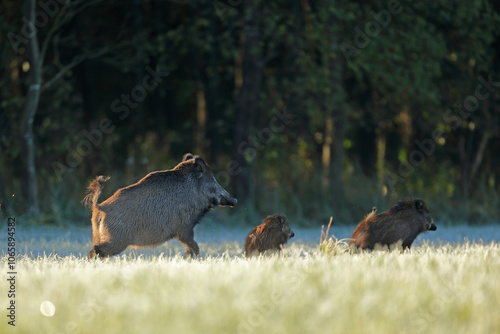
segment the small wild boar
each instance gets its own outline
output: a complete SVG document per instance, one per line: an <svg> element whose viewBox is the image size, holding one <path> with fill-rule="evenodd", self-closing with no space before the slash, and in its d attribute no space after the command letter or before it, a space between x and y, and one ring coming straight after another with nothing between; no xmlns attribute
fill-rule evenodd
<svg viewBox="0 0 500 334"><path fill-rule="evenodd" d="M290 229L287 218L281 214L275 214L267 217L263 220L262 224L252 229L246 238L244 245L247 257L256 254L265 252L267 250L276 250L280 251L283 246L288 242L288 240L294 236L294 232Z"/></svg>
<svg viewBox="0 0 500 334"><path fill-rule="evenodd" d="M429 231L433 231L437 229L423 200L415 198L407 198L400 201L390 209L386 211L376 215L376 208L361 221L355 229L351 236L350 244L362 249L374 249L376 244L389 246L396 243L401 240L403 248L409 249L417 236L421 233Z"/></svg>
<svg viewBox="0 0 500 334"><path fill-rule="evenodd" d="M194 238L194 227L207 212L216 206L234 206L238 202L226 190L221 187L215 179L209 166L198 156L186 154L181 163L171 170L152 172L136 183L118 190L110 198L97 205L98 198L108 177L99 176L91 182L88 188L88 193L83 202L87 204L92 210L92 223L93 245L88 258L92 258L96 255L106 257L118 254L130 246L135 247L154 246L173 238L178 239L187 249L185 257L199 255L199 248Z"/></svg>

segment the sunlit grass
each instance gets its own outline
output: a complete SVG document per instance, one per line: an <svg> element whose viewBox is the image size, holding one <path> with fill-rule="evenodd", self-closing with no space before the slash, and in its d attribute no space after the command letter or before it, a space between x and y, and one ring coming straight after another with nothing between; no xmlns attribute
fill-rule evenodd
<svg viewBox="0 0 500 334"><path fill-rule="evenodd" d="M331 238L329 235L330 230L333 220L332 216L327 227L326 232L324 232L324 226L322 226L320 240L319 248L321 253L328 256L335 256L346 253L351 251L349 244L349 238L339 239L332 233Z"/></svg>
<svg viewBox="0 0 500 334"><path fill-rule="evenodd" d="M242 256L241 244L236 243L204 244L205 254L202 259L185 261L181 257L183 252L151 254L133 252L101 261L89 261L83 256L68 255L21 256L17 263L17 333L322 333L500 333L500 318L498 314L500 295L500 247L498 243L422 244L402 253L382 251L356 254L334 251L335 256L314 244L293 243L280 255L248 259ZM41 302L48 300L57 308L53 317L45 317L40 311ZM0 332L6 332L7 324L5 318L0 326ZM0 291L7 291L7 281L2 279ZM7 273L6 259L2 257L2 272Z"/></svg>

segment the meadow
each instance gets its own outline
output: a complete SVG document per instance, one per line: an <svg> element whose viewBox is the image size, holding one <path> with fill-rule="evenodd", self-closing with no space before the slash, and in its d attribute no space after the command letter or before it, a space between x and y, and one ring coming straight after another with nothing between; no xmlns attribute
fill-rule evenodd
<svg viewBox="0 0 500 334"><path fill-rule="evenodd" d="M370 253L324 252L319 249L320 229L295 229L296 236L281 255L248 259L242 257L242 245L247 229L222 227L209 223L197 226L195 236L200 245L201 257L195 260L182 260L183 248L174 240L153 249L128 250L121 255L100 261L88 261L85 256L90 248L90 228L59 229L48 227L18 228L16 271L16 327L9 326L4 300L0 333L294 333L500 333L500 227L438 227L438 231L420 236L410 251L377 251ZM347 237L354 227L335 227L329 232L340 238ZM7 254L2 251L2 277L8 276ZM0 284L0 290L4 297L9 289L7 280L3 278ZM2 235L0 241L5 244L7 239Z"/></svg>

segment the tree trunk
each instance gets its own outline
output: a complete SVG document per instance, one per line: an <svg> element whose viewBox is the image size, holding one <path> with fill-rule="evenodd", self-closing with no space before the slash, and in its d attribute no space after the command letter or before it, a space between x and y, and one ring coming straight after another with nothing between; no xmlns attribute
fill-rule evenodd
<svg viewBox="0 0 500 334"><path fill-rule="evenodd" d="M384 182L385 168L386 145L385 128L379 125L376 131L376 158L377 156L376 162L377 178L381 186Z"/></svg>
<svg viewBox="0 0 500 334"><path fill-rule="evenodd" d="M399 115L400 127L400 131L402 143L407 155L409 155L412 149L412 138L413 126L411 117L410 112L410 108L408 105L404 105Z"/></svg>
<svg viewBox="0 0 500 334"><path fill-rule="evenodd" d="M331 180L330 187L332 194L337 198L343 194L343 178L342 176L345 150L344 146L345 134L344 113L340 106L338 106L334 113L334 131L333 150L331 172Z"/></svg>
<svg viewBox="0 0 500 334"><path fill-rule="evenodd" d="M327 113L325 129L325 138L322 150L323 174L323 186L327 196L327 201L330 202L333 198L337 198L343 194L343 181L342 174L345 150L344 145L345 134L344 113L339 107L334 107L334 110L328 110L327 106Z"/></svg>
<svg viewBox="0 0 500 334"><path fill-rule="evenodd" d="M205 92L205 88L200 78L196 87L196 119L195 125L193 128L193 150L195 154L206 156L207 141L206 134L207 112L207 106Z"/></svg>
<svg viewBox="0 0 500 334"><path fill-rule="evenodd" d="M33 37L29 39L28 50L28 61L30 65L29 81L30 83L23 112L21 117L20 128L22 151L22 191L28 213L37 216L40 212L38 200L38 190L36 174L35 155L35 149L33 129L34 118L38 107L41 89L41 77L42 59L40 59L40 52L37 38L37 34L33 31ZM35 27L35 20L36 0L25 0L25 16L31 24L31 27Z"/></svg>
<svg viewBox="0 0 500 334"><path fill-rule="evenodd" d="M465 208L467 204L473 188L474 178L484 158L484 157L488 143L492 135L490 132L486 131L482 132L481 138L477 147L473 149L473 143L474 131L471 131L466 139L465 135L462 134L459 139L459 151L461 163L462 177L461 181L462 195L462 200Z"/></svg>
<svg viewBox="0 0 500 334"><path fill-rule="evenodd" d="M244 1L245 14L243 53L242 65L243 67L243 81L237 103L237 118L234 138L233 159L238 163L241 168L241 172L233 176L233 183L235 196L244 198L251 194L251 163L255 158L256 150L247 144L250 131L255 123L255 117L258 106L258 97L261 85L263 70L262 50L259 44L260 38L260 21L258 4L253 1Z"/></svg>
<svg viewBox="0 0 500 334"><path fill-rule="evenodd" d="M333 118L331 115L327 115L325 120L325 124L324 137L322 148L322 154L323 176L322 181L324 189L328 190L330 179L330 168L331 170L332 152L331 154L334 133L333 124Z"/></svg>
<svg viewBox="0 0 500 334"><path fill-rule="evenodd" d="M134 137L134 163L134 178L140 175L145 175L148 171L148 167L149 161L147 155L148 153L142 149L143 142L147 140L146 135L145 106L145 100L149 98L153 91L147 91L143 97L141 94L134 96L135 90L132 90L132 98L135 104L137 105L131 113ZM134 12L134 23L136 30L136 35L132 38L134 39L135 57L135 69L136 83L138 87L141 87L145 73L145 44L144 11L143 0L134 0L133 4Z"/></svg>
<svg viewBox="0 0 500 334"><path fill-rule="evenodd" d="M343 194L343 180L342 176L345 148L344 150L345 130L345 91L342 76L344 68L344 61L339 50L339 42L341 38L341 32L339 29L333 38L335 38L332 42L331 47L334 54L329 63L330 80L331 95L332 93L331 105L326 107L327 113L333 116L333 128L332 147L330 177L330 186L329 188L331 195L337 198ZM337 26L339 21L333 16L329 20L332 26Z"/></svg>
<svg viewBox="0 0 500 334"><path fill-rule="evenodd" d="M210 119L219 119L224 117L221 111L224 110L221 97L221 75L217 68L219 64L220 47L215 44L210 48L208 56L208 67L210 70L210 74L205 75L202 82L205 88L204 94L206 101L206 114L210 115ZM205 145L203 154L211 161L215 162L220 153L226 151L222 145L224 144L216 138L220 135L213 124L208 123L208 115L207 118L205 126L205 135L207 139L211 139ZM218 24L219 18L214 15L211 15L209 29L209 33L215 41L219 38Z"/></svg>

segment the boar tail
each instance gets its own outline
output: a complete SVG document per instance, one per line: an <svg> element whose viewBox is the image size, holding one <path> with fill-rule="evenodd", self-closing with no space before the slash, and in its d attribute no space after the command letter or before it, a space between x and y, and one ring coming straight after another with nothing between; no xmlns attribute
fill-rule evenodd
<svg viewBox="0 0 500 334"><path fill-rule="evenodd" d="M111 177L107 176L97 176L90 184L87 188L87 194L82 201L82 203L92 209L94 209L97 205L97 201L102 190L105 182Z"/></svg>

